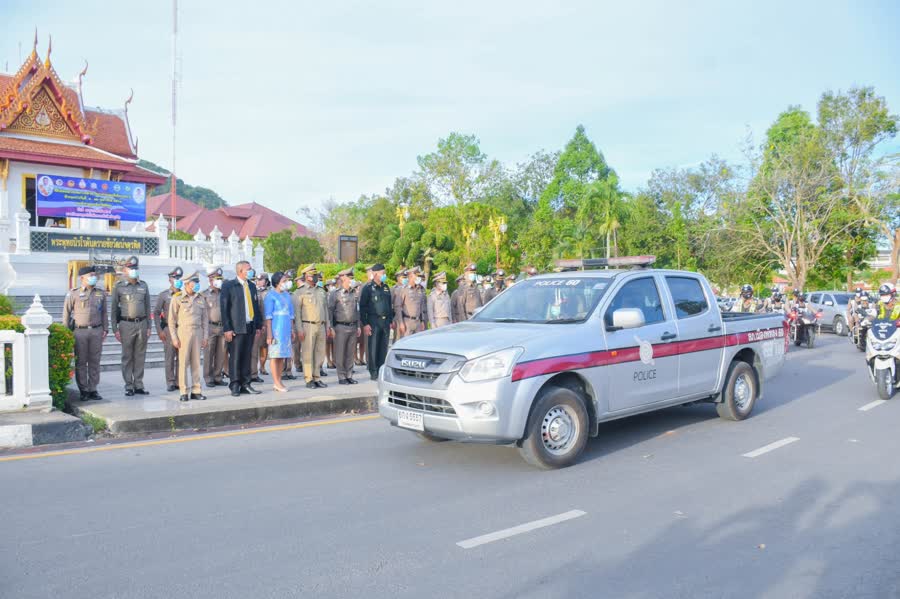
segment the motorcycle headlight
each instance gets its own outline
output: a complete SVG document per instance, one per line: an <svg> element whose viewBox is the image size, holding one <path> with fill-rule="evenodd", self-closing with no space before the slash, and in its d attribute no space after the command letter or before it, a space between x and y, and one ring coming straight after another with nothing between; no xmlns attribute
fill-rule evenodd
<svg viewBox="0 0 900 599"><path fill-rule="evenodd" d="M882 345L880 342L876 341L872 341L871 344L872 348L877 351L882 351Z"/></svg>
<svg viewBox="0 0 900 599"><path fill-rule="evenodd" d="M466 382L479 382L502 378L510 375L516 360L520 357L524 350L517 347L502 350L468 361L459 372L459 376Z"/></svg>
<svg viewBox="0 0 900 599"><path fill-rule="evenodd" d="M874 348L881 351L888 351L893 350L896 345L896 340L890 340L879 344L881 347L877 346Z"/></svg>

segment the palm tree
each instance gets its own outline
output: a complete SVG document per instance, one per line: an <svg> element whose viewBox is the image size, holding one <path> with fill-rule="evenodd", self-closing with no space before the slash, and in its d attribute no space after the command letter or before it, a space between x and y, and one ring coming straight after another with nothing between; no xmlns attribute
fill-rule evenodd
<svg viewBox="0 0 900 599"><path fill-rule="evenodd" d="M606 179L597 181L590 186L578 208L577 215L579 219L596 225L597 234L605 235L606 241L606 258L618 255L618 247L617 232L620 227L624 212L623 194L618 187L618 177L612 172Z"/></svg>

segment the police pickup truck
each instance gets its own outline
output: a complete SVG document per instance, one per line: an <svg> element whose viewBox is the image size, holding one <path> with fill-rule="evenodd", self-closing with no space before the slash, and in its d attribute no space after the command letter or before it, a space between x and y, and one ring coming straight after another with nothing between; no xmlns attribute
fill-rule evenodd
<svg viewBox="0 0 900 599"><path fill-rule="evenodd" d="M767 382L781 370L787 347L786 322L781 314L721 313L708 281L699 273L649 268L652 255L603 260L560 261L561 272L537 276L521 281L497 296L469 321L405 337L393 345L379 374L378 393L379 413L394 425L407 429L430 441L450 440L516 445L526 461L540 468L561 468L573 463L603 422L678 405L704 401L714 403L720 418L737 421L749 417ZM621 269L587 270L602 266Z"/></svg>

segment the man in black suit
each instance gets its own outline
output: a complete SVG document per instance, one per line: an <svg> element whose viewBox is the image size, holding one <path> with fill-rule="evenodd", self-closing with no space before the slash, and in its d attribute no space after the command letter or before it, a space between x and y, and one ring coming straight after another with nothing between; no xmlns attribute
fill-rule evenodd
<svg viewBox="0 0 900 599"><path fill-rule="evenodd" d="M237 278L227 281L223 286L220 293L220 303L224 335L229 347L229 385L232 397L242 394L257 394L262 393L250 386L250 364L254 339L262 329L263 318L259 311L255 284L248 282L253 280L254 272L249 262L241 261L236 264Z"/></svg>

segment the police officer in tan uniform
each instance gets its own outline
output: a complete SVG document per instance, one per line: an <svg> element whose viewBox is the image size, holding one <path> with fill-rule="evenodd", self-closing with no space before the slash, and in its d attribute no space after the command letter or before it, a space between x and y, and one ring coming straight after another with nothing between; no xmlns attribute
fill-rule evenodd
<svg viewBox="0 0 900 599"><path fill-rule="evenodd" d="M259 334L254 339L251 356L250 371L250 382L261 383L265 381L259 376L261 370L264 370L264 364L267 358L267 336L264 334ZM256 280L257 299L258 299L256 310L261 314L265 314L264 305L264 298L270 286L269 274L263 273L259 273Z"/></svg>
<svg viewBox="0 0 900 599"><path fill-rule="evenodd" d="M332 335L334 339L334 356L339 384L358 384L352 377L357 340L361 335L357 294L351 285L353 278L353 269L349 268L338 273L340 281L340 287L332 292L328 297L328 308L329 318L332 325Z"/></svg>
<svg viewBox="0 0 900 599"><path fill-rule="evenodd" d="M323 388L328 386L320 380L322 364L325 357L325 339L327 332L330 327L325 294L321 288L322 282L317 272L315 264L311 264L301 271L305 279L305 285L296 292L296 302L300 309L295 311L295 326L302 343L302 365L307 388Z"/></svg>
<svg viewBox="0 0 900 599"><path fill-rule="evenodd" d="M111 326L116 339L121 343L121 368L125 386L125 396L150 394L144 388L143 380L145 365L146 349L151 330L150 317L151 312L150 301L150 293L147 283L139 278L139 262L137 256L131 256L124 264L125 278L117 282L113 289L110 300Z"/></svg>
<svg viewBox="0 0 900 599"><path fill-rule="evenodd" d="M483 305L481 293L479 291L476 284L476 275L477 266L473 263L465 267L465 280L462 284L459 299L459 315L462 320L469 320L474 314L475 310Z"/></svg>
<svg viewBox="0 0 900 599"><path fill-rule="evenodd" d="M168 329L168 317L171 300L179 294L183 284L182 280L183 272L182 267L176 267L168 273L170 288L158 294L154 310L154 315L158 336L164 345L164 353L165 373L168 392L177 390L177 375L178 353L172 342L172 338Z"/></svg>
<svg viewBox="0 0 900 599"><path fill-rule="evenodd" d="M434 329L451 324L453 319L451 305L450 296L447 292L446 272L441 272L434 275L432 292L428 295L427 304L427 311L430 328Z"/></svg>
<svg viewBox="0 0 900 599"><path fill-rule="evenodd" d="M76 368L75 366L76 383L79 389L81 401L103 399L96 391L99 381L102 344L108 333L108 319L106 293L96 287L98 280L94 266L86 266L79 269L80 286L69 291L65 300L63 314L63 323L74 332Z"/></svg>
<svg viewBox="0 0 900 599"><path fill-rule="evenodd" d="M466 276L463 273L456 278L456 287L450 295L451 313L453 323L457 323L466 320L461 316L460 300L462 293L462 282Z"/></svg>
<svg viewBox="0 0 900 599"><path fill-rule="evenodd" d="M207 342L203 357L204 378L208 387L223 386L227 385L223 380L223 374L226 363L226 343L223 330L220 301L220 290L222 286L224 274L222 268L216 268L209 273L209 287L201 293L206 303L209 322Z"/></svg>
<svg viewBox="0 0 900 599"><path fill-rule="evenodd" d="M408 285L408 271L401 266L395 274L395 285L390 288L390 292L394 317L392 325L394 342L400 338L401 308L401 297Z"/></svg>
<svg viewBox="0 0 900 599"><path fill-rule="evenodd" d="M200 273L196 272L185 278L182 292L171 300L168 322L173 345L179 351L178 372L178 379L180 391L180 401L188 401L188 399L205 400L206 398L201 392L201 381L200 362L201 348L206 349L209 332L209 319L206 298L198 292ZM191 383L190 395L188 395L187 372L188 367L191 371Z"/></svg>
<svg viewBox="0 0 900 599"><path fill-rule="evenodd" d="M398 323L400 339L424 330L427 319L427 300L425 292L419 283L419 270L417 266L409 272L408 287L400 294L399 307L401 313Z"/></svg>

